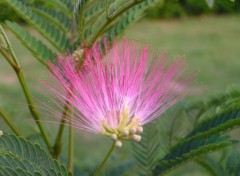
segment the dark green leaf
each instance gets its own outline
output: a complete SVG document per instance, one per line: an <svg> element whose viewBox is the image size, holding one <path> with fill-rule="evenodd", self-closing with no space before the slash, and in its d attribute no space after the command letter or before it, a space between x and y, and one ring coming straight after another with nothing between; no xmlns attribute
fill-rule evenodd
<svg viewBox="0 0 240 176"><path fill-rule="evenodd" d="M4 134L4 135L0 137L0 161L2 169L0 169L3 173L10 173L10 175L15 175L15 173L26 176L31 175L47 175L52 176L56 175L57 176L61 175L62 176L66 176L71 175L63 165L52 159L50 155L43 149L39 145L35 145L24 139L23 138L8 134Z"/></svg>
<svg viewBox="0 0 240 176"><path fill-rule="evenodd" d="M53 23L56 26L62 30L63 32L68 33L70 28L71 28L71 19L70 19L62 13L53 9L48 8L41 6L32 6L34 5L30 6L33 11L34 12L43 17L48 21Z"/></svg>
<svg viewBox="0 0 240 176"><path fill-rule="evenodd" d="M166 155L160 160L159 160L157 165L154 169L153 171L153 175L162 175L170 171L174 168L178 166L179 166L185 162L194 158L201 155L218 150L231 145L235 143L234 141L229 140L224 137L222 137L219 135L213 135L211 136L204 136L193 138L195 139L188 140L177 145Z"/></svg>
<svg viewBox="0 0 240 176"><path fill-rule="evenodd" d="M127 25L134 22L140 18L143 14L144 10L154 3L155 2L157 2L157 0L141 0L135 1L121 0L111 1L113 0L110 0L106 1L101 1L93 3L91 0L87 7L86 8L86 21L85 40L91 45L102 35L107 32L107 30L113 29L111 30L113 31L109 31L108 35L111 34L119 34L125 29ZM89 5L91 3L94 5ZM132 12L131 14L131 10L133 10ZM116 27L114 26L117 25Z"/></svg>
<svg viewBox="0 0 240 176"><path fill-rule="evenodd" d="M34 12L22 2L18 0L4 0L5 4L6 3L12 8L24 19L30 24L37 30L54 46L60 51L65 51L70 45L70 43L67 38L65 34L61 32L56 28L50 24L40 16Z"/></svg>
<svg viewBox="0 0 240 176"><path fill-rule="evenodd" d="M84 41L84 36L85 20L84 12L86 5L86 4L88 0L78 0L74 8L74 21L77 27L78 33L82 41L83 39Z"/></svg>
<svg viewBox="0 0 240 176"><path fill-rule="evenodd" d="M21 27L17 24L12 22L7 21L6 24L9 29L13 32L22 43L25 47L27 47L36 58L42 63L46 65L46 61L48 60L52 60L55 58L55 54L45 45L42 42L38 40L28 32Z"/></svg>
<svg viewBox="0 0 240 176"><path fill-rule="evenodd" d="M240 125L240 108L236 107L231 107L233 108L228 109L223 112L217 114L207 119L198 125L196 127L187 137L193 137L194 135L205 134L210 134L219 133L228 129L230 129Z"/></svg>
<svg viewBox="0 0 240 176"><path fill-rule="evenodd" d="M139 166L139 173L145 175L149 175L156 164L156 162L159 157L160 142L159 137L159 127L154 124L150 124L145 127L144 126L144 131L142 135L142 140L138 143L134 143L133 146L133 154Z"/></svg>

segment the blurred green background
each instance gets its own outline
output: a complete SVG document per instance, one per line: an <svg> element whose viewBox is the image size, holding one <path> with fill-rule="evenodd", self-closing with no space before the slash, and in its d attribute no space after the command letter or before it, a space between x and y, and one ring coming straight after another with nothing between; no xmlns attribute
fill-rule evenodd
<svg viewBox="0 0 240 176"><path fill-rule="evenodd" d="M150 18L161 18L166 19L179 18L189 16L197 16L213 14L221 15L226 14L235 14L240 12L240 1L228 0L215 0L213 4L210 3L213 0L160 0L160 1L147 11L147 17ZM16 15L12 9L0 2L0 6L2 7L0 13L0 22L6 20L6 19L11 20L22 22L24 22L24 21L20 19L18 15ZM42 0L24 0L24 2L37 4L39 4L37 5L46 3ZM209 5L208 4L207 2L209 2Z"/></svg>
<svg viewBox="0 0 240 176"><path fill-rule="evenodd" d="M192 101L203 99L208 97L225 91L228 84L240 84L240 29L239 16L240 7L239 0L234 4L228 0L217 1L211 10L203 1L186 0L178 1L170 0L164 4L160 3L153 7L149 10L148 17L133 25L124 33L124 37L136 40L149 46L154 51L161 53L167 53L168 57L173 59L184 56L190 65L190 69L197 72L197 77L194 82L192 89L193 95L186 100ZM14 119L15 123L19 125L26 134L30 135L38 131L38 130L28 111L27 105L16 76L11 68L1 55L0 58L0 107L4 108ZM75 164L80 166L81 170L86 170L101 161L108 149L111 142L108 138L88 133L80 132L76 130L75 137ZM41 87L38 80L47 79L46 69L39 63L33 57L8 30L7 33L19 60L22 66L27 80L35 98L42 98L36 88ZM207 175L204 170L195 164L190 162L169 175L196 175ZM132 158L131 154L131 144L124 141L123 148L116 151L114 157L118 158L118 162L122 162L127 158ZM12 11L6 8L0 11L0 21L7 19L20 20ZM57 130L57 125L47 123L47 126L50 138L54 138ZM10 131L6 126L3 120L0 119L0 129L6 131ZM67 143L63 139L63 160L66 153ZM112 163L108 163L108 167L111 167ZM36 37L39 34L35 33Z"/></svg>

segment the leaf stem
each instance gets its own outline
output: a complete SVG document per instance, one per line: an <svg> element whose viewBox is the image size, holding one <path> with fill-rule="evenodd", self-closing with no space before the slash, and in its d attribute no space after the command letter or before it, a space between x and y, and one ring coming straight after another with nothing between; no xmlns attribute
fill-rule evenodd
<svg viewBox="0 0 240 176"><path fill-rule="evenodd" d="M6 35L6 34L3 29L1 25L0 26L0 33L4 40L5 43L6 41L7 49L10 51L7 53L11 55L11 58L10 60L9 60L7 61L11 61L11 60L12 59L14 63L18 66L20 66L19 61L18 63L17 57L16 57L14 52L13 51L12 47Z"/></svg>
<svg viewBox="0 0 240 176"><path fill-rule="evenodd" d="M105 16L108 22L109 18L109 7L108 0L105 0Z"/></svg>
<svg viewBox="0 0 240 176"><path fill-rule="evenodd" d="M17 136L23 136L23 134L17 127L7 113L1 108L0 109L0 117L1 115L4 120L12 130Z"/></svg>
<svg viewBox="0 0 240 176"><path fill-rule="evenodd" d="M107 161L114 150L115 146L115 143L113 143L110 149L104 159L101 164L96 171L95 170L94 176L98 176L100 173L103 167Z"/></svg>

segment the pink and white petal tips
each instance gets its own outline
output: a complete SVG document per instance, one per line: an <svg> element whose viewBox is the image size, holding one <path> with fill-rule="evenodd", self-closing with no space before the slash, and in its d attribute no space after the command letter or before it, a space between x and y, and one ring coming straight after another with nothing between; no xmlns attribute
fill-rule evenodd
<svg viewBox="0 0 240 176"><path fill-rule="evenodd" d="M99 44L97 44L90 50L85 50L83 55L85 56L83 65L80 70L73 55L70 54L65 56L59 57L56 64L49 63L55 81L51 83L43 83L55 97L54 103L59 106L67 101L69 102L69 107L74 114L71 118L73 126L80 129L109 136L116 142L116 146L122 146L121 140L127 140L140 141L143 130L142 126L152 121L158 117L174 104L186 96L188 89L189 83L191 83L192 77L186 69L183 57L169 64L166 55L150 57L148 48L140 47L136 44L123 39L120 43L114 43L110 50L105 43L105 50L103 53ZM55 115L61 119L61 113L54 111Z"/></svg>

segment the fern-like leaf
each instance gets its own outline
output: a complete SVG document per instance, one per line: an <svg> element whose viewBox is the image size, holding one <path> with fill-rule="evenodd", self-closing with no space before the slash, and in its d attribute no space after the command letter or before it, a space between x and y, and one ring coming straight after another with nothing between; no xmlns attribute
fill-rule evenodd
<svg viewBox="0 0 240 176"><path fill-rule="evenodd" d="M73 2L75 1L69 0L59 0L63 3L64 3L67 8L68 8L69 12L72 12L73 6L74 8L74 3Z"/></svg>
<svg viewBox="0 0 240 176"><path fill-rule="evenodd" d="M240 154L239 147L236 147L232 149L227 157L226 161L223 165L224 170L226 174L224 175L233 176L240 175L240 159L239 161Z"/></svg>
<svg viewBox="0 0 240 176"><path fill-rule="evenodd" d="M74 8L74 21L76 25L78 32L79 35L82 41L84 41L84 35L85 19L84 12L87 1L88 0L78 0Z"/></svg>
<svg viewBox="0 0 240 176"><path fill-rule="evenodd" d="M235 141L229 140L225 137L220 136L219 134L240 124L240 109L237 107L232 107L222 112L217 114L197 125L196 128L191 131L182 142L175 145L170 151L163 159L159 160L158 165L154 170L154 174L162 174L181 164L185 161L192 159L197 156L208 152L217 150L235 143Z"/></svg>
<svg viewBox="0 0 240 176"><path fill-rule="evenodd" d="M89 0L89 2L86 6L86 14L85 12L86 21L88 20L86 19L91 19L96 18L92 16L96 16L96 14L102 13L104 9L105 3L105 1L97 1ZM109 3L111 4L113 0L108 0L108 4Z"/></svg>
<svg viewBox="0 0 240 176"><path fill-rule="evenodd" d="M120 20L116 20L116 22L112 25L107 28L104 35L109 39L111 40L109 41L115 40L113 39L123 33L125 29L135 22L139 20L139 19L143 17L143 13L140 11L133 12L125 15Z"/></svg>
<svg viewBox="0 0 240 176"><path fill-rule="evenodd" d="M0 175L5 176L32 176L32 174L28 173L30 172L24 171L20 168L18 168L12 169L14 168L0 166Z"/></svg>
<svg viewBox="0 0 240 176"><path fill-rule="evenodd" d="M99 37L105 33L107 29L111 26L113 27L114 25L115 20L119 23L119 21L115 19L117 18L123 18L124 13L125 13L134 8L136 13L137 11L138 15L140 11L143 12L143 8L144 9L148 8L151 4L157 1L158 0L137 0L139 1L131 0L132 1L124 0L117 0L115 1L109 0L104 2L100 2L96 3L92 6L87 8L86 13L91 17L87 17L86 28L86 32L85 36L89 37L90 38L86 38L87 43L91 46ZM95 8L97 12L92 12L94 11L93 9ZM95 19L97 16L97 20L92 20L93 18ZM133 19L132 22L134 21Z"/></svg>
<svg viewBox="0 0 240 176"><path fill-rule="evenodd" d="M48 23L41 17L35 13L28 7L25 4L18 0L4 0L5 4L6 3L12 8L24 19L43 35L48 41L60 51L63 51L70 46L70 43L64 33L61 32L53 26Z"/></svg>
<svg viewBox="0 0 240 176"><path fill-rule="evenodd" d="M40 146L32 144L31 142L27 141L23 138L8 134L5 134L0 137L0 173L3 173L2 175L7 175L5 173L9 173L8 175L21 175L25 176L34 175L38 175L61 176L69 176L71 175L67 170L65 166L52 159L51 157L44 149L40 148Z"/></svg>
<svg viewBox="0 0 240 176"><path fill-rule="evenodd" d="M230 148L232 149L225 151L227 150L222 151L220 157L208 156L203 157L195 159L195 162L200 165L213 176L236 176L240 175L240 163L239 159L240 155L239 147L237 146L235 147Z"/></svg>
<svg viewBox="0 0 240 176"><path fill-rule="evenodd" d="M233 107L229 109L228 109L223 112L217 114L203 121L203 122L196 126L196 128L189 133L187 137L194 137L197 135L209 135L219 133L235 127L240 125L240 107Z"/></svg>
<svg viewBox="0 0 240 176"><path fill-rule="evenodd" d="M8 21L7 20L6 25L12 32L13 32L26 48L28 48L35 57L43 64L47 66L46 61L48 60L52 60L55 58L55 54L53 53L51 49L50 49L44 44L40 41L38 40L28 32L18 25L18 24Z"/></svg>
<svg viewBox="0 0 240 176"><path fill-rule="evenodd" d="M213 176L224 176L229 175L224 169L221 165L219 161L216 161L212 158L208 156L204 156L202 157L197 158L196 157L195 162L200 165L204 168Z"/></svg>
<svg viewBox="0 0 240 176"><path fill-rule="evenodd" d="M144 13L147 8L150 8L148 7L157 1L155 0L147 0L149 1L145 1L135 6L128 10L124 13L116 20L113 21L109 26L109 28L106 28L105 32L107 36L111 36L111 38L112 38L120 34L130 25L137 21L145 15L145 13Z"/></svg>
<svg viewBox="0 0 240 176"><path fill-rule="evenodd" d="M51 22L56 26L62 30L62 32L68 33L70 28L71 28L71 19L64 15L64 14L53 9L48 8L41 6L32 5L30 6L33 11L34 12L43 17L50 22Z"/></svg>
<svg viewBox="0 0 240 176"><path fill-rule="evenodd" d="M197 137L182 143L180 145L176 145L167 155L160 160L159 160L157 165L154 169L153 171L153 175L163 175L180 165L187 161L192 159L198 156L222 149L233 144L239 143L240 142L234 140L230 140L225 136L221 136L217 134L215 135L209 136L205 136Z"/></svg>
<svg viewBox="0 0 240 176"><path fill-rule="evenodd" d="M196 109L202 109L204 112L205 113L210 110L215 108L215 110L218 110L220 106L221 107L224 108L230 106L234 104L239 104L240 106L240 87L236 85L231 85L227 87L226 93L218 94L210 97L206 100L197 101L197 102L191 104L187 109L189 111Z"/></svg>
<svg viewBox="0 0 240 176"><path fill-rule="evenodd" d="M151 175L151 172L154 167L155 167L157 159L159 158L159 150L160 146L159 133L158 128L153 124L148 124L144 129L144 131L142 135L142 139L141 142L133 144L133 154L139 166L140 173L138 174L145 175Z"/></svg>
<svg viewBox="0 0 240 176"><path fill-rule="evenodd" d="M44 1L44 3L48 4L66 15L70 18L72 17L72 9L73 5L71 1L70 3L69 0L47 0L49 1Z"/></svg>

